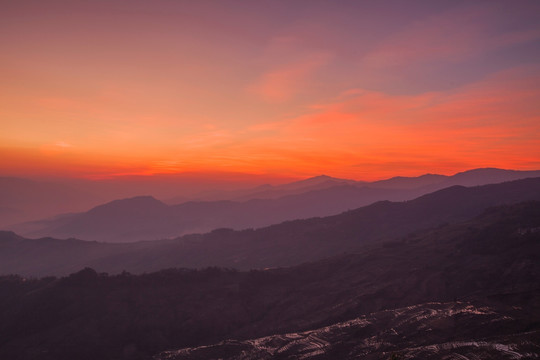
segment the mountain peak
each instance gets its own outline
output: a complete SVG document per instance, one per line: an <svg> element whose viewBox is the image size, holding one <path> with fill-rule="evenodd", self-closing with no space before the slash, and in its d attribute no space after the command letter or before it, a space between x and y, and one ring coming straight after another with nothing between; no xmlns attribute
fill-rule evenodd
<svg viewBox="0 0 540 360"><path fill-rule="evenodd" d="M315 176L302 180L303 181L307 182L318 181L322 181L335 180L340 181L343 179L336 178L323 174Z"/></svg>
<svg viewBox="0 0 540 360"><path fill-rule="evenodd" d="M146 195L144 196L136 196L131 198L121 199L115 200L93 208L88 212L90 213L114 210L114 211L123 210L129 211L138 208L154 209L157 208L161 209L169 206L151 196Z"/></svg>
<svg viewBox="0 0 540 360"><path fill-rule="evenodd" d="M153 204L160 203L162 202L149 195L143 195L141 196L137 196L129 198L115 200L109 203L110 204L114 203L118 203L143 204Z"/></svg>
<svg viewBox="0 0 540 360"><path fill-rule="evenodd" d="M495 168L477 168L458 173L450 177L450 180L456 183L458 182L463 185L470 186L474 186L492 183L497 183L533 177L540 177L540 170L532 171L527 171L511 170Z"/></svg>
<svg viewBox="0 0 540 360"><path fill-rule="evenodd" d="M2 230L1 232L0 230L0 241L12 241L24 239L12 231L6 231Z"/></svg>
<svg viewBox="0 0 540 360"><path fill-rule="evenodd" d="M281 188L287 189L293 189L300 188L304 187L323 186L333 183L358 183L353 180L337 178L333 177L323 174L320 175L316 176L286 184L281 186Z"/></svg>
<svg viewBox="0 0 540 360"><path fill-rule="evenodd" d="M345 179L333 177L325 174L321 174L321 175L314 176L303 180L298 181L295 183L319 183L328 181L347 182L356 182L355 180Z"/></svg>
<svg viewBox="0 0 540 360"><path fill-rule="evenodd" d="M490 167L486 167L484 168L477 168L471 169L456 173L454 176L462 174L469 174L488 173L496 173L511 172L515 172L515 170L509 170L497 168Z"/></svg>

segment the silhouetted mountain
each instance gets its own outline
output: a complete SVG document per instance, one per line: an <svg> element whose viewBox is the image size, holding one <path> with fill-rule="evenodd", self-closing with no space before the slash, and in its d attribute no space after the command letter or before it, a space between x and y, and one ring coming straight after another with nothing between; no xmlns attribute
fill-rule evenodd
<svg viewBox="0 0 540 360"><path fill-rule="evenodd" d="M349 185L343 185L275 199L260 200L256 199L243 202L224 201L204 202L188 202L173 206L169 206L149 197L139 197L131 199L118 200L93 208L88 212L28 223L10 227L14 231L31 237L48 236L60 238L74 237L88 240L112 242L120 242L169 238L188 233L204 232L223 227L241 229L266 226L288 220L331 215L372 203L382 198L393 200L403 200L409 196L400 191L381 189L359 188Z"/></svg>
<svg viewBox="0 0 540 360"><path fill-rule="evenodd" d="M345 184L354 184L358 185L367 183L366 182L358 181L347 179L342 179L329 176L325 175L320 175L314 177L281 185L275 186L276 189L281 190L295 190L308 188L309 189L313 189L318 186L322 189L328 187L333 186L336 184L342 185Z"/></svg>
<svg viewBox="0 0 540 360"><path fill-rule="evenodd" d="M240 201L252 199L277 199L286 196L293 195L340 186L347 185L351 185L360 187L367 183L352 180L340 179L331 177L324 175L319 176L300 181L273 187L260 191L241 196L236 197L235 200Z"/></svg>
<svg viewBox="0 0 540 360"><path fill-rule="evenodd" d="M483 168L479 169L475 169L455 174L446 181L446 184L469 186L474 186L492 183L497 183L516 180L520 179L540 176L540 171L524 171L508 170L493 168Z"/></svg>
<svg viewBox="0 0 540 360"><path fill-rule="evenodd" d="M267 184L253 188L230 191L208 191L194 195L195 200L202 201L228 200L243 201L253 199L275 199L285 196L299 194L310 191L343 185L383 189L404 190L418 190L414 192L410 192L409 199L454 185L473 186L504 182L533 177L540 177L540 171L521 171L490 168L468 170L451 176L433 174L427 174L415 177L405 177L399 176L388 179L370 182L336 178L325 175L321 175L290 183L274 186ZM177 204L187 201L183 195L166 201L170 204ZM386 200L384 197L377 200Z"/></svg>
<svg viewBox="0 0 540 360"><path fill-rule="evenodd" d="M432 174L426 174L416 177L400 177L402 176L394 177L389 179L376 181L369 184L370 187L378 188L395 189L416 189L432 185L440 184L449 179L449 177L444 175Z"/></svg>
<svg viewBox="0 0 540 360"><path fill-rule="evenodd" d="M223 227L235 229L257 228L290 220L333 215L382 200L399 201L408 200L433 191L456 184L480 184L518 178L525 178L536 174L540 175L540 171L532 172L495 169L476 169L449 177L429 174L414 178L398 177L369 184L369 187L351 180L338 179L323 175L300 181L269 188L263 191L252 193L247 198L260 195L261 199L253 199L245 201L191 201L176 205L169 206L154 199L143 202L141 197L116 201L96 207L85 213L73 214L6 227L8 229L29 237L49 236L59 238L68 238L73 237L88 240L112 242L124 242L173 238L184 234L206 232Z"/></svg>
<svg viewBox="0 0 540 360"><path fill-rule="evenodd" d="M229 191L206 191L193 196L198 201L220 201L224 200L245 201L255 199L275 199L286 196L300 194L311 191L323 189L348 184L362 186L367 182L336 178L325 175L320 175L314 177L280 185L274 185L266 184L252 188ZM178 204L184 201L182 196L165 201L169 204Z"/></svg>
<svg viewBox="0 0 540 360"><path fill-rule="evenodd" d="M74 214L74 215L51 221L51 226L56 227L58 223L63 224L54 231L68 237L77 237L91 239L100 239L108 236L121 239L130 238L138 239L143 238L151 239L157 237L165 237L170 226L175 221L171 216L169 207L161 202L149 196L142 196L123 200L117 200L94 208L87 212L82 216ZM82 233L80 229L85 229Z"/></svg>
<svg viewBox="0 0 540 360"><path fill-rule="evenodd" d="M398 201L411 199L453 185L479 185L539 176L540 171L519 171L495 169L477 169L449 176L427 174L417 177L399 177L370 183L336 178L324 175L277 186L265 185L252 188L230 191L223 189L193 195L193 179L178 177L159 177L147 180L137 178L93 181L76 180L57 182L48 182L11 178L0 178L0 228L14 230L27 236L81 237L89 240L112 241L128 241L178 236L185 233L209 231L218 227L240 228L263 226L278 222L315 216L327 216L382 200ZM162 220L153 222L151 211L145 227L141 223L142 232L122 230L118 225L114 233L106 233L107 224L94 224L95 229L84 229L75 225L67 225L67 213L79 212L104 202L119 198L148 193L155 197L171 199L167 194L179 191L183 194L166 203L171 204L187 203L189 199L198 199L185 207L186 214L180 210L173 216L172 223ZM272 203L248 203L250 199L276 200L289 196L292 202L297 204L290 209L288 200ZM350 197L345 197L344 190L329 190L345 186L363 189L356 192L349 190ZM191 205L201 210L203 218L195 218L188 210ZM327 192L318 190L336 191L335 198L328 208L323 202L330 198ZM211 186L211 182L205 185L204 181L199 181L196 188ZM210 200L229 201L234 202L213 204ZM62 221L51 221L50 217L59 215ZM311 203L310 207L299 207L300 202ZM262 215L257 218L251 215L252 211ZM24 226L14 224L24 222ZM207 211L201 209L207 205ZM88 221L81 220L81 225Z"/></svg>
<svg viewBox="0 0 540 360"><path fill-rule="evenodd" d="M132 197L144 194L149 194L160 199L168 199L181 194L184 199L192 199L194 195L206 189L215 189L219 191L225 191L258 184L273 179L267 176L263 177L221 172L217 174L194 174L190 173L143 176L118 176L107 179L82 179L60 178L44 180L7 177L0 177L0 228L5 229L7 225L49 217L64 213L80 212L100 204L117 199Z"/></svg>
<svg viewBox="0 0 540 360"><path fill-rule="evenodd" d="M536 177L540 177L540 171L521 171L492 168L483 168L465 171L451 176L432 174L427 174L416 177L394 177L389 179L372 182L366 185L373 188L400 189L419 190L415 193L419 196L423 194L438 190L455 185L468 186L475 186L498 183L515 180Z"/></svg>
<svg viewBox="0 0 540 360"><path fill-rule="evenodd" d="M540 320L540 202L530 202L488 209L482 216L462 223L442 226L390 241L362 246L357 252L290 268L244 272L211 268L203 270L168 270L136 276L125 273L113 277L87 269L63 278L25 279L15 276L0 277L0 359L144 359L166 350L185 348L184 350L156 355L156 359L187 359L294 358L349 359L361 357L368 359L387 359L396 356L433 359L460 355L478 359L503 358L508 355L525 358L539 352ZM467 189L469 195L480 189L478 196L488 194L483 187ZM25 241L10 233L11 241ZM449 196L457 189L449 189L444 196ZM417 200L425 204L426 198Z"/></svg>
<svg viewBox="0 0 540 360"><path fill-rule="evenodd" d="M0 254L0 273L17 273L27 275L58 275L70 273L88 265L99 271L118 273L124 270L138 273L158 270L169 267L190 267L197 268L209 266L233 267L238 269L267 268L293 265L355 250L367 243L387 240L419 230L439 225L443 223L460 221L479 214L489 206L532 200L540 200L540 177L516 181L468 188L459 186L444 189L407 202L381 202L330 217L291 221L255 230L234 231L230 229L219 229L206 234L187 235L176 239L123 244L110 244L72 240L40 239L36 240L2 241L3 248Z"/></svg>
<svg viewBox="0 0 540 360"><path fill-rule="evenodd" d="M24 234L37 235L51 235L62 238L75 237L93 240L118 241L129 239L137 240L144 239L166 238L171 235L171 228L176 229L175 219L170 207L150 196L142 196L133 198L113 201L96 207L84 213L73 214L40 221L31 222L10 227L19 230Z"/></svg>

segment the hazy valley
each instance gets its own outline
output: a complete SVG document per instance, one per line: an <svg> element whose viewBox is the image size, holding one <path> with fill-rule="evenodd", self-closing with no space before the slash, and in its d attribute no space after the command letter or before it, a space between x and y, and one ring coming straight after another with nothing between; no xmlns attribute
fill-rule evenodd
<svg viewBox="0 0 540 360"><path fill-rule="evenodd" d="M488 359L494 356L532 358L538 353L539 320L540 202L527 202L515 205L495 207L468 221L440 226L388 241L365 244L348 254L285 268L244 272L215 268L199 270L167 270L141 275L122 274L110 276L87 269L63 278L24 279L16 276L3 277L0 285L2 298L0 355L11 359L126 358L147 358L167 349L194 348L156 355L158 359L224 358L231 359L276 357L287 359L299 356L329 358L339 354L340 358L349 359L365 356L389 358L395 352L408 359L422 353L428 358L460 354ZM253 339L283 333L272 338Z"/></svg>
<svg viewBox="0 0 540 360"><path fill-rule="evenodd" d="M534 358L539 354L540 324L540 177L469 187L455 185L405 201L380 201L332 216L292 220L269 226L239 230L223 228L200 234L189 234L169 239L117 243L51 238L29 239L8 231L0 233L0 316L0 357L15 359L287 359L396 359L463 357L480 359L501 358ZM141 226L153 234L164 225L156 219L177 223L166 216L173 209L182 208L194 219L212 215L207 204L226 204L228 214L246 222L236 226L251 226L240 214L263 216L266 206L256 213L252 204L272 202L281 216L300 216L291 199L308 199L315 194L327 194L303 205L322 204L340 191L366 194L366 188L341 183L313 191L313 178L308 191L275 199L167 205L151 197L138 197L102 205L78 216L96 215L91 221L77 223L83 230L110 218L121 229L132 226L135 233L142 236ZM419 191L414 179L407 179L409 189L397 178L382 188L372 187L368 190L396 191ZM442 179L427 177L420 188L440 185ZM234 213L229 204L249 204L249 211ZM346 197L336 197L335 204L346 203ZM473 184L486 182L485 178L470 180ZM102 234L115 231L102 225ZM201 205L200 212L193 211L193 204ZM156 214L150 222L147 214ZM363 201L374 202L368 195Z"/></svg>
<svg viewBox="0 0 540 360"><path fill-rule="evenodd" d="M61 215L48 219L4 227L26 237L38 237L73 238L106 242L128 242L172 238L191 233L203 233L219 228L229 228L237 230L262 227L289 220L334 215L382 200L397 201L409 200L434 191L456 185L474 186L540 176L540 171L516 171L496 169L476 169L450 176L434 175L429 174L414 178L397 177L370 183L321 176L282 185L259 187L233 192L221 191L201 196L212 196L221 200L189 201L178 204L167 204L148 195L113 201L93 208L86 212ZM48 203L63 204L75 196L67 188L65 195L41 188L41 198L45 198ZM9 190L11 194L26 194L26 188ZM11 195L12 203L17 200L15 195ZM148 186L145 191L153 191ZM52 200L54 196L61 200Z"/></svg>

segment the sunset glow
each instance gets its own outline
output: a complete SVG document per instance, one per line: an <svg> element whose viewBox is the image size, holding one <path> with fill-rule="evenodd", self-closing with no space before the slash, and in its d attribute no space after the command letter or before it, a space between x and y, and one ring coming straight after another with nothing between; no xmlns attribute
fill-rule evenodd
<svg viewBox="0 0 540 360"><path fill-rule="evenodd" d="M322 174L370 181L395 175L418 175L428 172L447 174L483 166L527 170L540 168L540 1L379 1L311 1L22 1L3 2L0 18L0 126L0 175L94 177L183 173L245 173L271 177L298 178Z"/></svg>

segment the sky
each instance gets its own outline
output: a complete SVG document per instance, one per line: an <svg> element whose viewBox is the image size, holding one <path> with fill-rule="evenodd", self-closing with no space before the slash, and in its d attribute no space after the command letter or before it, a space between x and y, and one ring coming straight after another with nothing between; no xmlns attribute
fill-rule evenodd
<svg viewBox="0 0 540 360"><path fill-rule="evenodd" d="M191 1L175 0L72 0L0 1L0 175L111 178L128 175L203 174L217 178L229 173L272 178L301 178L322 174L360 180L374 180L396 175L413 176L429 173L450 174L482 166L527 170L540 169L540 1L442 1L252 0Z"/></svg>

